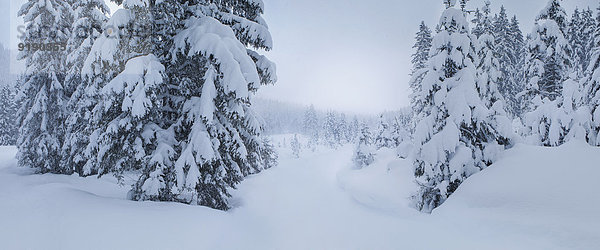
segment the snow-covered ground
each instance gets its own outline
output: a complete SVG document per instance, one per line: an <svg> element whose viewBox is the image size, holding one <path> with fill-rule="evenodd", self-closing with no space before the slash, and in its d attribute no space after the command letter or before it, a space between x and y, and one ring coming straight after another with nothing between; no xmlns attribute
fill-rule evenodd
<svg viewBox="0 0 600 250"><path fill-rule="evenodd" d="M600 198L597 187L597 179L600 174L600 149L590 147L583 143L573 142L558 148L545 148L520 145L506 153L501 161L467 180L447 202L431 214L422 214L409 207L407 198L415 188L410 162L396 158L391 150L380 151L377 163L361 170L354 170L350 161L354 146L345 146L337 150L323 149L316 152L306 150L295 160L289 147L280 149L280 166L246 179L234 193L231 203L235 208L226 212L174 203L134 202L125 199L128 187L119 187L111 177L82 179L74 176L32 175L32 170L17 168L14 160L15 148L0 146L0 249L261 249L600 249Z"/></svg>

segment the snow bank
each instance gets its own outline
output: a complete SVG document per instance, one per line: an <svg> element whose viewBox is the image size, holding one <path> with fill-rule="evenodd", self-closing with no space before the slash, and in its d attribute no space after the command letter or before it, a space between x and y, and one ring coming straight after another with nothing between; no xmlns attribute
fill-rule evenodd
<svg viewBox="0 0 600 250"><path fill-rule="evenodd" d="M393 152L379 151L377 161L369 167L359 170L349 170L340 172L338 179L340 186L359 204L370 209L409 218L397 227L415 227L414 231L400 237L406 240L426 240L426 236L420 234L436 235L436 241L446 241L441 238L449 237L448 241L453 243L449 249L471 249L468 245L472 243L476 245L473 249L600 249L600 218L597 214L597 209L600 205L600 197L596 189L597 178L600 174L600 148L594 148L583 142L575 140L557 148L547 148L520 144L504 153L498 162L466 180L449 199L429 216L411 213L407 199L417 188L414 184L412 161L397 159ZM418 249L435 249L438 243L424 242ZM426 232L419 232L421 226L430 229ZM452 228L453 232L445 231L445 227ZM447 250L448 246L438 245ZM403 247L410 243L400 243Z"/></svg>
<svg viewBox="0 0 600 250"><path fill-rule="evenodd" d="M409 197L418 190L414 182L412 161L408 160L398 159L396 150L383 148L377 151L377 155L375 162L364 168L356 170L354 169L346 169L339 172L337 176L337 181L341 188L348 192L350 196L360 204L373 209L389 212L396 212L400 209L406 209L409 205Z"/></svg>
<svg viewBox="0 0 600 250"><path fill-rule="evenodd" d="M546 148L523 145L519 145L509 151L495 164L478 174L466 180L450 198L438 209L433 212L435 217L458 218L464 219L463 214L481 225L510 229L511 234L529 234L532 240L549 243L549 248L582 249L600 249L600 217L597 212L600 205L600 197L597 193L597 176L600 176L600 148L594 148L581 141L574 141L557 148Z"/></svg>

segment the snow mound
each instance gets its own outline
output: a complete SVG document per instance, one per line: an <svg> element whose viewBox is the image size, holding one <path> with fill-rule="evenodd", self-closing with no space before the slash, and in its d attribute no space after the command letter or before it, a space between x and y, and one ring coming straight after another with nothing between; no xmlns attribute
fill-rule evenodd
<svg viewBox="0 0 600 250"><path fill-rule="evenodd" d="M590 212L600 206L600 194L587 197L588 191L595 189L596 176L600 175L600 148L593 148L580 141L575 141L556 148L547 148L531 146L520 144L507 152L497 163L466 181L440 210L462 206L466 208L477 209L485 208L518 210L525 212L535 208L542 208L564 210L581 214Z"/></svg>
<svg viewBox="0 0 600 250"><path fill-rule="evenodd" d="M407 209L409 206L409 198L416 190L416 186L414 182L412 161L399 159L394 149L383 148L377 151L377 156L375 162L361 169L346 169L339 172L337 176L338 185L350 195L357 203L369 208L386 212L397 213L399 209Z"/></svg>
<svg viewBox="0 0 600 250"><path fill-rule="evenodd" d="M587 249L600 249L600 217L597 212L600 202L600 197L597 193L597 176L600 176L600 148L594 148L581 141L573 141L555 149L523 145L518 145L509 151L494 165L466 180L450 198L440 207L432 212L435 217L458 217L467 216L483 225L492 225L500 227L510 227L513 233L531 234L535 237L545 238L552 244L552 248Z"/></svg>
<svg viewBox="0 0 600 250"><path fill-rule="evenodd" d="M380 150L376 162L365 168L358 170L342 170L338 175L338 184L356 203L373 211L377 211L407 219L398 227L412 227L413 231L400 238L419 240L421 227L429 228L426 234L438 236L444 234L452 241L456 242L457 249L471 249L468 244L475 244L477 249L600 249L600 217L597 213L597 209L600 205L600 198L596 188L597 178L600 174L600 148L594 148L583 142L575 140L560 147L549 148L519 144L513 148L503 153L498 162L467 179L450 198L430 215L414 214L407 199L417 188L414 182L412 161L397 159L392 151ZM426 249L445 246L429 242L419 247ZM454 232L444 231L450 229Z"/></svg>

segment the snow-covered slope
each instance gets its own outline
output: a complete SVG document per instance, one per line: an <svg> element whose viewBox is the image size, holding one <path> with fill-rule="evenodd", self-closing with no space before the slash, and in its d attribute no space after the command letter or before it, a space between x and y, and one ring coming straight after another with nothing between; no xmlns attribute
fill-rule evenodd
<svg viewBox="0 0 600 250"><path fill-rule="evenodd" d="M600 249L600 218L597 212L600 201L595 182L600 173L600 150L581 143L570 143L559 148L543 148L520 145L506 153L501 161L467 180L452 197L430 215L420 213L409 207L407 198L414 189L411 165L409 161L395 159L393 151L380 150L377 162L365 169L354 170L350 161L353 147L346 146L338 150L304 151L299 159L293 159L290 148L280 148L280 166L251 177L242 183L232 198L233 209L226 213L202 207L170 203L134 202L125 199L128 187L119 187L113 178L81 178L73 176L32 175L30 170L15 168L14 147L0 147L0 249L332 249Z"/></svg>
<svg viewBox="0 0 600 250"><path fill-rule="evenodd" d="M600 174L600 148L591 147L583 142L574 141L557 148L545 148L520 144L505 153L497 163L466 180L453 195L427 218L417 215L411 218L416 223L415 230L402 237L418 241L423 240L422 248L441 247L445 249L459 249L463 247L470 249L600 249L600 216L597 211L600 206L600 196L597 191L597 178ZM415 187L407 183L412 181L410 163L404 160L398 160L391 151L379 151L378 161L368 168L356 171L343 172L342 184L355 200L368 207L394 212L397 216L407 216L411 214L407 209L409 203L407 199ZM426 234L436 235L436 242L426 241ZM421 226L426 227L425 231L419 231ZM402 227L410 225L404 222ZM401 243L402 247L408 243Z"/></svg>
<svg viewBox="0 0 600 250"><path fill-rule="evenodd" d="M435 217L456 218L467 216L489 229L509 229L504 233L512 235L528 235L527 240L534 246L570 249L600 249L600 195L598 191L598 178L600 174L600 148L593 148L583 142L575 141L557 148L546 148L521 145L507 152L499 162L465 182L449 200L439 209L434 211Z"/></svg>

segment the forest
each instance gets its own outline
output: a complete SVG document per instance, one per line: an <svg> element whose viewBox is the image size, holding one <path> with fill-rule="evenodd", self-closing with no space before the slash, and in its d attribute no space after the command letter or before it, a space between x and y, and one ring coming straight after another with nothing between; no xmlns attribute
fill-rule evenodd
<svg viewBox="0 0 600 250"><path fill-rule="evenodd" d="M565 10L568 1L549 0L532 21L519 18L501 3L460 0L436 1L440 21L431 25L422 21L411 38L412 53L407 93L393 93L408 98L409 106L368 113L286 101L286 94L277 100L260 96L261 90L279 85L277 62L268 59L278 42L269 27L269 0L244 0L26 0L15 15L23 20L25 29L15 49L0 47L0 190L0 221L6 221L6 229L0 229L0 249L81 249L83 243L91 249L541 249L595 249L600 246L599 220L594 208L600 204L595 188L600 149L600 2ZM17 75L10 72L13 51L25 69ZM331 95L331 99L345 99L342 90ZM531 23L531 32L523 31L523 22Z"/></svg>

